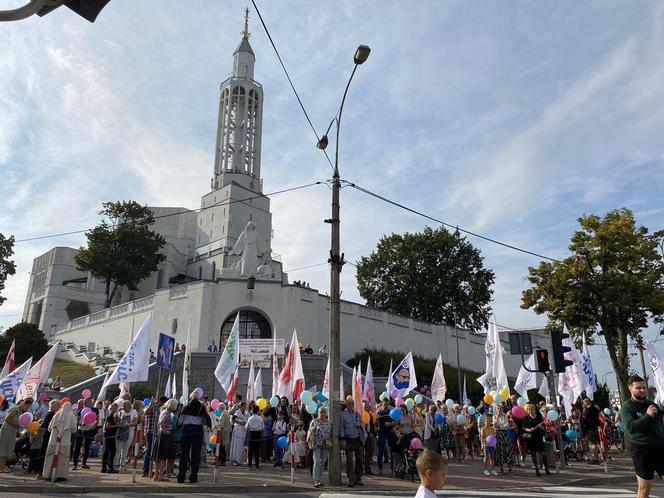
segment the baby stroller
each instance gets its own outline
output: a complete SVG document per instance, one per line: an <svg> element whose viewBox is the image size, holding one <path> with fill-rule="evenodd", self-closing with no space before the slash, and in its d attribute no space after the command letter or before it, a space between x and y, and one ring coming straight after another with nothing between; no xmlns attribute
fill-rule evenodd
<svg viewBox="0 0 664 498"><path fill-rule="evenodd" d="M15 445L14 453L8 457L7 466L12 467L16 466L18 464L22 469L26 470L28 467L30 459L30 446L29 435L27 431L24 431L17 439Z"/></svg>
<svg viewBox="0 0 664 498"><path fill-rule="evenodd" d="M422 449L415 449L411 448L411 441L414 439L419 439L419 434L412 432L408 434L400 436L398 440L398 447L397 451L392 451L393 465L394 476L402 479L409 475L413 483L417 475L416 462L417 458L422 451Z"/></svg>

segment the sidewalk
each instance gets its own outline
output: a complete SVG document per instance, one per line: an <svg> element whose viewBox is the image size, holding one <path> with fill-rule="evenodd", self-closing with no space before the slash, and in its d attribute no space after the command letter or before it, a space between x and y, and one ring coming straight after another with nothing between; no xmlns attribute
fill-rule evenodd
<svg viewBox="0 0 664 498"><path fill-rule="evenodd" d="M245 466L220 467L216 484L213 479L213 468L209 466L200 470L198 483L156 482L140 476L140 463L137 471L136 484L132 484L130 471L117 474L101 474L99 459L92 459L88 462L92 469L71 471L67 482L53 483L39 480L19 469L12 473L0 475L0 495L10 492L51 493L126 493L130 492L153 493L211 493L220 491L220 485L226 493L287 493L310 492L314 490L308 469L296 469L295 483L290 483L290 469L276 469L270 465L265 465L259 470L249 469ZM635 487L635 480L630 458L620 457L609 463L609 473L605 474L602 466L574 462L568 470L548 477L537 478L531 466L518 468L512 473L489 477L482 474L482 463L476 460L462 464L450 463L445 489L469 489L486 488L489 483L492 488L559 486L611 486L619 484L624 487ZM354 492L415 493L419 483L417 478L413 484L407 479L397 479L390 476L365 476L363 480L366 486L354 488ZM349 491L345 485L340 488L326 486L319 491Z"/></svg>

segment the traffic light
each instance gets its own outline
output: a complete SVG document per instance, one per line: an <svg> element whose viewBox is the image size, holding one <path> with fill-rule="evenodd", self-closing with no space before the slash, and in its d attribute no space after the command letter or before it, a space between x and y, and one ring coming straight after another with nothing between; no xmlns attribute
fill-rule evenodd
<svg viewBox="0 0 664 498"><path fill-rule="evenodd" d="M563 346L562 341L570 336L569 334L558 331L551 331L551 339L554 364L554 369L556 373L561 373L565 371L566 367L573 365L572 361L565 359L565 353L571 351L571 347Z"/></svg>
<svg viewBox="0 0 664 498"><path fill-rule="evenodd" d="M539 349L536 351L537 369L539 372L546 373L551 370L550 366L549 357L548 351L544 349Z"/></svg>

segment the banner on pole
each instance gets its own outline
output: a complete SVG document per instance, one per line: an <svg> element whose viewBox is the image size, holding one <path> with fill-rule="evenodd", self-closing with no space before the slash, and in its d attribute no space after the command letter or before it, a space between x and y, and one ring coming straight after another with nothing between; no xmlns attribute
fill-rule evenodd
<svg viewBox="0 0 664 498"><path fill-rule="evenodd" d="M175 338L160 332L159 337L157 353L157 366L164 369L173 369L173 359L175 343Z"/></svg>

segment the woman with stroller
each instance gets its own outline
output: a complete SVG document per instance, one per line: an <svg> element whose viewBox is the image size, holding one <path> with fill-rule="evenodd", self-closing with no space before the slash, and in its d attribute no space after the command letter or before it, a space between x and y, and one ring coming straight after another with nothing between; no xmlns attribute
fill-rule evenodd
<svg viewBox="0 0 664 498"><path fill-rule="evenodd" d="M30 410L33 402L32 398L27 398L17 405L7 410L4 422L0 430L0 473L7 473L11 471L7 466L7 461L14 451L19 426L18 419L21 414Z"/></svg>

